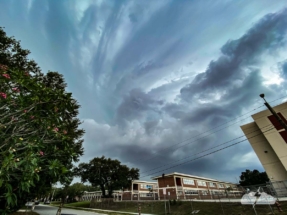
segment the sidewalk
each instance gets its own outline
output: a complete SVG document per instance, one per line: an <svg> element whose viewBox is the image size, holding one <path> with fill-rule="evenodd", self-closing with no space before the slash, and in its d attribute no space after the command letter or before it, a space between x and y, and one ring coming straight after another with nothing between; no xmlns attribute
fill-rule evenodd
<svg viewBox="0 0 287 215"><path fill-rule="evenodd" d="M79 210L85 210L98 212L97 211L107 212L116 213L129 214L133 214L137 215L140 213L128 212L121 211L107 210L100 209L88 208L76 207L68 206L63 207L65 208L69 208ZM149 214L141 213L141 215L155 215L153 214Z"/></svg>

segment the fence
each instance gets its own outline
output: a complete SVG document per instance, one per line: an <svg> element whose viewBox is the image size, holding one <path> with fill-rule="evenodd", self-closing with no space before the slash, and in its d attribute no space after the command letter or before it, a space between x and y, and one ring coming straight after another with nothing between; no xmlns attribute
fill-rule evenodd
<svg viewBox="0 0 287 215"><path fill-rule="evenodd" d="M232 191L212 192L203 192L199 191L195 192L192 194L188 193L184 194L183 193L177 194L175 192L171 192L166 195L163 195L163 193L134 193L132 194L127 192L122 195L118 200L120 201L125 200L137 201L156 200L183 200L188 200L192 199L197 200L211 200L221 198L227 198L236 199L241 198L242 194L243 196L243 191Z"/></svg>
<svg viewBox="0 0 287 215"><path fill-rule="evenodd" d="M256 215L277 214L280 212L279 208L275 205L256 205L254 208L253 205L244 205L239 202L233 202L234 199L227 199L228 201L213 201L209 200L201 201L192 199L183 201L179 200L143 201L113 201L113 199L104 199L100 202L91 200L90 207L101 210L108 210L128 212L136 213L155 214L162 215L166 214L173 215L199 214L212 215L216 214L229 215L240 215ZM281 205L281 209L286 210L287 206L284 201Z"/></svg>
<svg viewBox="0 0 287 215"><path fill-rule="evenodd" d="M131 194L131 192L114 193L114 198L116 201L129 200L135 201L158 200L174 200L172 199L179 200L188 200L192 199L197 200L203 200L226 199L239 199L249 190L254 191L260 188L264 192L277 198L282 198L287 197L287 181L275 181L264 184L262 184L247 186L241 186L234 190L229 191L225 190L221 191L205 190L196 190L182 191L177 193L172 189L164 196L162 192L156 193L158 192L148 193L135 193ZM81 199L82 201L96 199L99 201L101 200L101 193L95 192L90 192L92 193L87 193L83 195Z"/></svg>
<svg viewBox="0 0 287 215"><path fill-rule="evenodd" d="M156 214L184 214L188 213L193 214L197 213L200 214L221 214L225 215L230 214L246 214L244 215L253 214L257 215L264 214L277 214L282 211L287 211L287 181L277 181L264 184L253 185L249 186L239 186L236 191L210 192L209 193L196 191L192 193L181 193L181 196L171 192L170 195L159 195L156 193L145 195L138 193L131 196L131 193L123 193L120 200L118 199L101 200L93 198L90 205L93 208L109 210L118 210L137 213L139 210L143 213ZM251 195L249 203L242 204L242 200L247 194ZM267 200L270 196L274 197L274 202ZM262 203L262 197L265 203ZM258 196L254 195L259 192Z"/></svg>
<svg viewBox="0 0 287 215"><path fill-rule="evenodd" d="M287 198L287 180L283 181L275 181L269 182L265 184L252 185L246 186L241 186L240 189L244 192L246 192L248 190L256 190L260 188L262 191L277 198Z"/></svg>

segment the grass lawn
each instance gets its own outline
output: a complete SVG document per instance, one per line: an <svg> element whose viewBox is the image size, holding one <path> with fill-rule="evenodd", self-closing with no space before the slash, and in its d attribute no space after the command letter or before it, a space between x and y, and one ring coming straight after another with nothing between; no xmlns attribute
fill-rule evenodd
<svg viewBox="0 0 287 215"><path fill-rule="evenodd" d="M166 207L167 209L167 214L174 215L188 215L192 214L192 211L199 210L197 214L202 215L213 215L217 214L228 215L254 215L255 213L251 205L242 205L239 203L227 203L203 202L194 202L176 201L170 202L170 206L167 201ZM127 212L138 213L138 202L93 202L92 205L94 209L112 210L117 211ZM140 202L141 209L141 213L165 215L165 202L156 201L154 202ZM269 205L257 205L255 208L258 215L263 215L272 214ZM272 205L271 207L274 214L278 214L287 215L287 202L281 202L281 207L284 211L280 213L276 206ZM78 203L65 204L65 206L69 206L81 208L89 208L90 202L76 202ZM168 212L170 207L170 213ZM108 214L113 214L112 212ZM106 212L102 212L106 214Z"/></svg>
<svg viewBox="0 0 287 215"><path fill-rule="evenodd" d="M90 206L90 201L84 201L82 202L76 202L63 205L66 206L64 205L68 206L77 207L85 208L89 208Z"/></svg>
<svg viewBox="0 0 287 215"><path fill-rule="evenodd" d="M81 202L67 203L66 204L65 202L64 207L66 206L75 207L85 208L89 208L90 204L90 201L85 201ZM56 206L60 206L60 202L51 202L51 205Z"/></svg>

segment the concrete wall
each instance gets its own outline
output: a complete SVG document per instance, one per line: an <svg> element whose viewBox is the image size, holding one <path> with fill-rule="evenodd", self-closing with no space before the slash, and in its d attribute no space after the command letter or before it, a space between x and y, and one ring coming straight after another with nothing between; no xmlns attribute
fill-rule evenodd
<svg viewBox="0 0 287 215"><path fill-rule="evenodd" d="M272 113L268 110L266 110L253 115L254 122L241 126L242 130L246 136L264 168L267 174L271 181L280 181L287 180L287 144L280 133L285 133L286 131L276 124L276 120L272 120ZM277 113L281 113L281 114L285 119L287 115L287 103L284 103L273 108ZM269 129L274 128L271 130Z"/></svg>

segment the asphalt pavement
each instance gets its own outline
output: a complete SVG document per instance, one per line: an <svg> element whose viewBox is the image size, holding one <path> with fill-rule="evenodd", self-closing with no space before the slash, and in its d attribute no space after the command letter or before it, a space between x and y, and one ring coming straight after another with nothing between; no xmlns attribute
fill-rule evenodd
<svg viewBox="0 0 287 215"><path fill-rule="evenodd" d="M58 207L48 205L44 205L40 204L41 205L36 205L34 211L40 214L41 215L56 215L58 208ZM63 208L62 207L61 214L64 215L98 215L99 213L92 212L80 210L71 209ZM104 214L99 214L102 215Z"/></svg>

